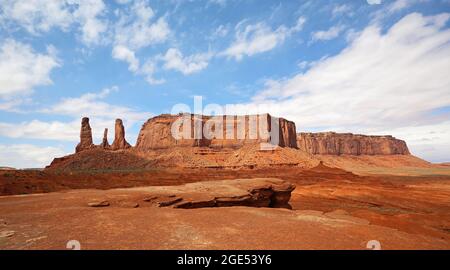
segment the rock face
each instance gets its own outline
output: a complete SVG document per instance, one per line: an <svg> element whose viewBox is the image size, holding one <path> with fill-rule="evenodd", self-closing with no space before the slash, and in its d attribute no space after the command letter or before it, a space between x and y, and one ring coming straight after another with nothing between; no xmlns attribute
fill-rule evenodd
<svg viewBox="0 0 450 270"><path fill-rule="evenodd" d="M325 132L323 133L299 133L297 136L297 144L299 148L311 154L332 155L409 155L410 153L406 144L405 141L397 139L391 136L371 136L346 133Z"/></svg>
<svg viewBox="0 0 450 270"><path fill-rule="evenodd" d="M89 118L87 117L83 117L81 123L80 137L80 141L79 143L76 147L76 152L78 152L93 148L94 146L92 138L92 131L89 122Z"/></svg>
<svg viewBox="0 0 450 270"><path fill-rule="evenodd" d="M108 130L108 128L105 128L103 137L102 142L100 146L104 149L110 149L110 145L107 138Z"/></svg>
<svg viewBox="0 0 450 270"><path fill-rule="evenodd" d="M174 146L224 148L238 148L248 144L265 143L270 142L276 145L283 147L297 148L296 133L295 123L286 120L282 118L277 118L273 117L268 114L239 116L228 115L220 116L203 116L191 114L185 115L171 115L165 114L149 119L142 127L137 140L136 149L145 151L148 150L169 148ZM279 132L275 133L277 129ZM173 136L175 132L177 135Z"/></svg>
<svg viewBox="0 0 450 270"><path fill-rule="evenodd" d="M111 148L113 150L127 149L131 147L131 145L126 141L125 136L125 130L121 119L116 119L115 124L115 137L112 145Z"/></svg>

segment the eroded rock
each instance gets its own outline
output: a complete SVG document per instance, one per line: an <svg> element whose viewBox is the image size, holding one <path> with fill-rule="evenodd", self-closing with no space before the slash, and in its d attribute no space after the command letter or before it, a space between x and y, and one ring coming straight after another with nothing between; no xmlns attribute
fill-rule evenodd
<svg viewBox="0 0 450 270"><path fill-rule="evenodd" d="M0 238L5 238L12 237L15 233L15 231L0 231Z"/></svg>
<svg viewBox="0 0 450 270"><path fill-rule="evenodd" d="M109 201L104 200L102 201L96 201L90 202L89 201L88 206L93 207L108 207L110 205Z"/></svg>
<svg viewBox="0 0 450 270"><path fill-rule="evenodd" d="M139 203L133 202L128 202L124 201L126 202L120 202L119 205L120 207L127 208L138 208L140 206Z"/></svg>
<svg viewBox="0 0 450 270"><path fill-rule="evenodd" d="M76 147L76 152L78 152L93 148L94 146L92 138L92 131L89 122L89 118L87 117L83 117L81 123L80 137L80 141L79 143Z"/></svg>
<svg viewBox="0 0 450 270"><path fill-rule="evenodd" d="M142 200L153 203L160 207L169 207L188 209L211 207L226 207L237 206L260 207L286 208L290 209L289 201L291 196L291 192L295 189L295 185L279 179L271 178L259 178L254 179L243 179L216 181L211 181L194 183L173 187L159 187L156 195L149 194ZM176 195L163 193L173 192L177 190Z"/></svg>
<svg viewBox="0 0 450 270"><path fill-rule="evenodd" d="M131 145L126 141L125 136L125 131L122 120L120 119L116 119L115 124L115 136L112 146L111 144L111 149L114 150L127 149L131 147Z"/></svg>
<svg viewBox="0 0 450 270"><path fill-rule="evenodd" d="M108 128L105 128L103 136L102 142L100 146L104 149L110 149L111 146L110 145L108 141L107 135L108 133Z"/></svg>

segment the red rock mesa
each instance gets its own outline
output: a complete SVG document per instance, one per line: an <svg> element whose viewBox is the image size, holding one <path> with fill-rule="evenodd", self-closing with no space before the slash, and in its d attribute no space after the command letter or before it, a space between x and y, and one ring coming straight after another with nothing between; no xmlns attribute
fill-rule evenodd
<svg viewBox="0 0 450 270"><path fill-rule="evenodd" d="M141 150L148 150L169 148L175 146L225 148L238 148L244 145L266 142L271 142L281 147L297 148L295 123L282 118L273 117L268 114L239 116L200 116L191 114L187 116L187 122L183 124L181 115L169 115L165 114L149 119L142 127L139 134L136 145L136 149ZM174 131L179 133L179 138L173 136ZM278 134L271 134L277 130L278 128ZM175 121L180 121L178 125Z"/></svg>
<svg viewBox="0 0 450 270"><path fill-rule="evenodd" d="M409 155L410 153L406 144L405 141L397 139L391 136L371 136L348 133L323 132L325 133L299 133L297 136L297 142L299 149L315 155L317 154L326 155Z"/></svg>

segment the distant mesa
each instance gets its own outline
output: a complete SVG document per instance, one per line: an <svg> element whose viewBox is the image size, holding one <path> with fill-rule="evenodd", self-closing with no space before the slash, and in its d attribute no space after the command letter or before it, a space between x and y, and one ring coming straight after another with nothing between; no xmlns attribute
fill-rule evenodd
<svg viewBox="0 0 450 270"><path fill-rule="evenodd" d="M299 133L297 137L297 144L300 149L314 155L353 155L357 156L362 155L409 155L410 153L405 141L397 139L389 135L383 136L370 136L357 134L347 133L324 132L322 133Z"/></svg>

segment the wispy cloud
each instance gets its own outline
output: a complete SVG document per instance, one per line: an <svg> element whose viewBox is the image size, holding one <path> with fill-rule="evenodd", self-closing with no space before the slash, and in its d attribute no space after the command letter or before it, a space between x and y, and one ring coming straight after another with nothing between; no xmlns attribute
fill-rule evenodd
<svg viewBox="0 0 450 270"><path fill-rule="evenodd" d="M175 48L171 48L167 50L165 55L160 58L164 61L163 69L167 69L176 70L186 75L188 75L200 71L208 66L208 60L212 57L212 53L206 53L196 54L184 57L179 50Z"/></svg>
<svg viewBox="0 0 450 270"><path fill-rule="evenodd" d="M273 49L284 42L284 40L294 33L301 31L306 20L304 17L299 17L295 25L289 28L283 25L273 29L264 23L260 22L255 24L246 24L243 21L235 26L236 33L234 42L229 47L219 54L228 57L233 58L239 61L245 56L253 56L253 55L269 51Z"/></svg>
<svg viewBox="0 0 450 270"><path fill-rule="evenodd" d="M147 60L141 68L140 62L136 55L137 50L153 45L163 43L168 39L171 31L165 17L155 18L155 13L147 1L143 0L139 0L134 2L123 10L117 10L118 20L114 26L114 36L112 56L115 59L127 62L129 70L136 74L143 75L150 84L159 84L164 82L164 80L154 78L154 74L156 70L156 63L152 60Z"/></svg>
<svg viewBox="0 0 450 270"><path fill-rule="evenodd" d="M322 41L332 40L332 39L336 38L345 30L345 26L341 25L335 25L337 26L333 26L326 30L317 31L312 33L311 38L311 42Z"/></svg>
<svg viewBox="0 0 450 270"><path fill-rule="evenodd" d="M51 46L48 47L46 53L41 53L35 52L31 46L11 39L8 39L3 42L0 48L0 98L11 98L18 95L23 95L31 92L34 87L51 84L50 74L52 70L60 66L60 62L57 57L55 49Z"/></svg>
<svg viewBox="0 0 450 270"><path fill-rule="evenodd" d="M332 10L332 16L334 17L344 15L349 15L349 16L353 14L352 8L353 9L351 5L347 4L342 4L340 5L335 5Z"/></svg>
<svg viewBox="0 0 450 270"><path fill-rule="evenodd" d="M139 63L139 59L137 59L134 52L128 48L122 45L117 45L113 47L113 49L112 54L113 58L119 60L127 62L129 65L129 70L133 72L137 72L139 69L140 64Z"/></svg>
<svg viewBox="0 0 450 270"><path fill-rule="evenodd" d="M54 157L62 156L68 154L60 147L41 147L29 144L20 144L4 145L0 144L0 151L3 155L0 155L0 164L3 166L10 166L16 168L30 168L43 167L49 164Z"/></svg>

